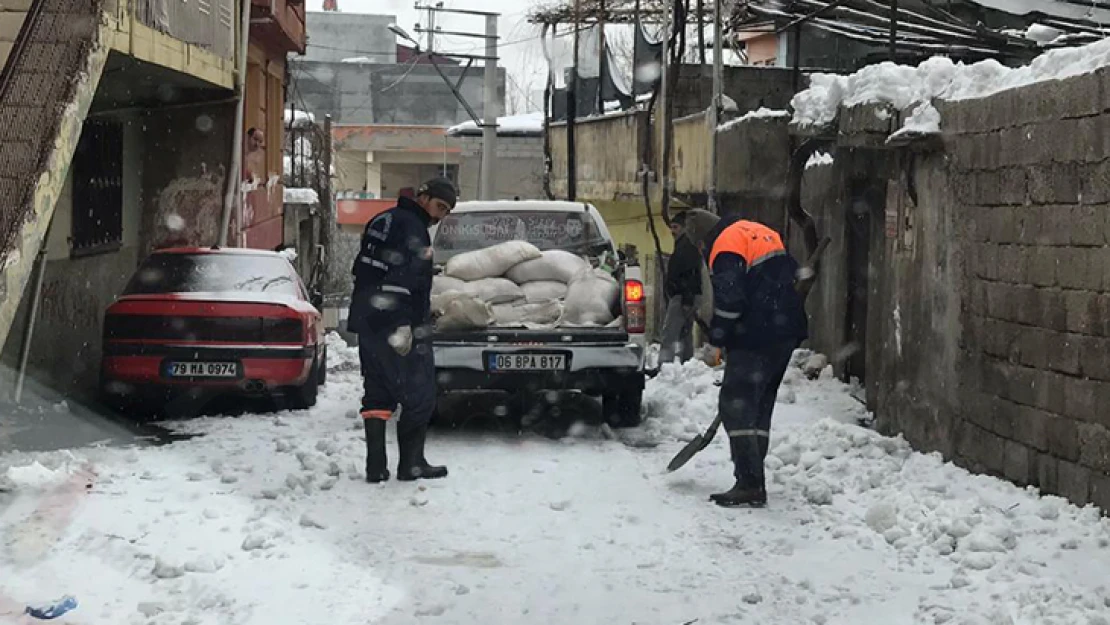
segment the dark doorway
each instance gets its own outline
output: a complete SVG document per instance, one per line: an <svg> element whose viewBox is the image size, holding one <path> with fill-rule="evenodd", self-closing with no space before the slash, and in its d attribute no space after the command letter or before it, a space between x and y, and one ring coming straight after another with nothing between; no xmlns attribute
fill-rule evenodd
<svg viewBox="0 0 1110 625"><path fill-rule="evenodd" d="M854 179L850 186L848 211L846 211L847 273L848 291L847 295L845 348L846 354L843 370L845 381L856 378L863 384L866 380L866 343L868 308L870 247L872 236L872 214L881 214L886 192L872 179Z"/></svg>

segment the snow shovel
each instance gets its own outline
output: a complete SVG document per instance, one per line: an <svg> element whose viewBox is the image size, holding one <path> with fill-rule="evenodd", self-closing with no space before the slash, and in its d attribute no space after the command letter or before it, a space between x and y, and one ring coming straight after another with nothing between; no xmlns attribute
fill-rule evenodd
<svg viewBox="0 0 1110 625"><path fill-rule="evenodd" d="M704 433L698 435L678 452L667 466L667 471L672 472L682 467L698 453L710 445L723 420L719 411L715 418ZM818 245L804 267L810 271L805 272L806 278L798 282L798 287L804 299L807 295L812 284L814 275L812 268L818 258L829 244L831 240L827 237L818 243Z"/></svg>
<svg viewBox="0 0 1110 625"><path fill-rule="evenodd" d="M714 438L722 420L721 414L718 411L718 414L707 429L703 434L699 434L691 441L677 454L673 458L667 466L667 471L672 472L682 467L698 453L708 447Z"/></svg>

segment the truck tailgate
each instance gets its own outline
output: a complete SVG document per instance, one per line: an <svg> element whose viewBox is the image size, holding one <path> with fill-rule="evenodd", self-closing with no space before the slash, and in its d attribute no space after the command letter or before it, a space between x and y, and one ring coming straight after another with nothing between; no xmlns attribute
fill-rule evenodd
<svg viewBox="0 0 1110 625"><path fill-rule="evenodd" d="M488 328L478 331L471 330L459 332L436 332L433 336L433 343L438 345L459 344L526 345L546 345L551 347L586 344L595 345L620 345L629 342L629 336L623 328L585 328L559 328L536 330L520 328Z"/></svg>

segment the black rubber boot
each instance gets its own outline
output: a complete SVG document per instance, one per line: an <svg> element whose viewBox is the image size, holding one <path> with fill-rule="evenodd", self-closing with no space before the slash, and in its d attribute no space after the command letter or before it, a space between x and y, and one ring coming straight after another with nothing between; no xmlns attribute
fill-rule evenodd
<svg viewBox="0 0 1110 625"><path fill-rule="evenodd" d="M766 506L767 500L759 443L752 444L753 440L739 437L730 439L730 450L735 469L736 482L732 488L727 491L711 495L709 500L723 507L736 507L740 506L761 507Z"/></svg>
<svg viewBox="0 0 1110 625"><path fill-rule="evenodd" d="M366 474L366 481L370 483L380 483L388 480L390 476L387 466L386 437L386 420L370 418L364 420L364 425L367 447Z"/></svg>
<svg viewBox="0 0 1110 625"><path fill-rule="evenodd" d="M429 426L425 425L420 429L420 435L418 441L418 457L423 479L440 479L448 476L448 470L446 466L433 465L429 464L425 457L425 445Z"/></svg>
<svg viewBox="0 0 1110 625"><path fill-rule="evenodd" d="M420 479L437 479L446 477L448 472L446 467L429 465L424 456L424 447L426 438L427 426L423 426L404 433L398 433L398 443L400 455L398 469L398 479L404 481L412 481Z"/></svg>
<svg viewBox="0 0 1110 625"><path fill-rule="evenodd" d="M747 506L755 508L761 508L765 506L767 502L767 496L764 488L748 488L738 480L735 485L729 490L724 492L710 495L710 500L720 506L725 507L732 507Z"/></svg>

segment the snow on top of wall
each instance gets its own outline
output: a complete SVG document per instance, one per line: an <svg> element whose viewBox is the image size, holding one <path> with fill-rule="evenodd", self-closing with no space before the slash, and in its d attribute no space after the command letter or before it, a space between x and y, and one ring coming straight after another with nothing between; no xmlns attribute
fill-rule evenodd
<svg viewBox="0 0 1110 625"><path fill-rule="evenodd" d="M319 197L316 191L310 188L287 188L284 189L284 203L319 204Z"/></svg>
<svg viewBox="0 0 1110 625"><path fill-rule="evenodd" d="M852 106L869 103L888 103L902 111L915 103L934 99L957 100L985 97L1008 89L1089 73L1110 64L1110 38L1084 46L1052 50L1041 55L1027 66L1009 68L994 60L987 60L968 65L942 57L933 57L914 67L886 62L866 67L848 76L825 74L812 74L809 88L795 95L791 103L794 110L793 123L804 126L829 124L835 119L840 106Z"/></svg>
<svg viewBox="0 0 1110 625"><path fill-rule="evenodd" d="M754 111L751 111L733 120L723 123L718 126L718 131L726 131L742 123L752 119L768 119L790 117L790 112L783 110L775 110L762 107Z"/></svg>
<svg viewBox="0 0 1110 625"><path fill-rule="evenodd" d="M541 134L543 130L544 116L542 112L533 112L519 115L498 118L498 134ZM472 120L450 127L447 131L447 136L454 136L462 134L470 134L480 132L478 125Z"/></svg>
<svg viewBox="0 0 1110 625"><path fill-rule="evenodd" d="M1076 3L1059 0L971 0L976 4L991 9L1015 15L1026 15L1031 13L1038 12L1054 17L1078 20L1087 20L1104 23L1110 22L1110 10L1094 7L1092 2L1090 6L1084 6Z"/></svg>
<svg viewBox="0 0 1110 625"><path fill-rule="evenodd" d="M903 138L909 138L922 135L935 134L940 132L941 116L939 111L929 102L921 102L914 110L904 123L902 128L890 136L888 141L893 142Z"/></svg>

